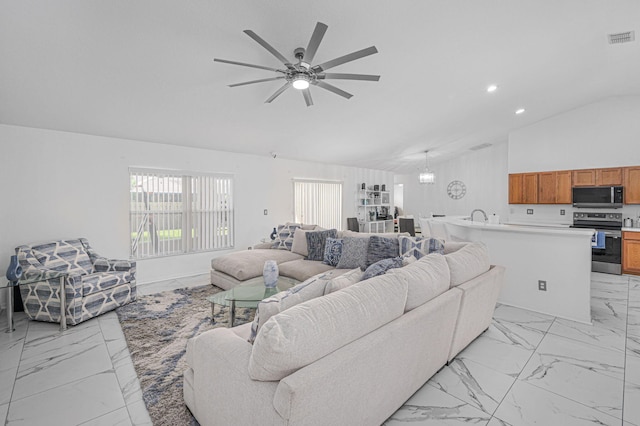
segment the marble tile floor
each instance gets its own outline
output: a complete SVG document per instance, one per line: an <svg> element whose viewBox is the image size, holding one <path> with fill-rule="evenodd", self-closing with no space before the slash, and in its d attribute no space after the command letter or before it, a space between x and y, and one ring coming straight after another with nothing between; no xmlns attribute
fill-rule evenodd
<svg viewBox="0 0 640 426"><path fill-rule="evenodd" d="M546 425L607 425L640 426L640 277L592 274L592 326L577 323L505 305L498 305L490 328L416 392L388 421L384 425L457 425L468 424L493 426ZM23 314L16 315L16 332L4 333L5 325L0 319L0 423L4 418L7 425L151 425L132 363L116 315L112 312L74 327L61 334L55 324L27 321ZM140 295L173 289L207 284L208 275L138 286Z"/></svg>

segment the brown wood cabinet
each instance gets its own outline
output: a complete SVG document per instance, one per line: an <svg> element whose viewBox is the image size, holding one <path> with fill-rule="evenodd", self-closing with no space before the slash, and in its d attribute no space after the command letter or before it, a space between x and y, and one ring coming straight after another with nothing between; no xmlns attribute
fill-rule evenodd
<svg viewBox="0 0 640 426"><path fill-rule="evenodd" d="M572 183L573 186L596 186L596 173L595 169L584 169L582 170L573 170Z"/></svg>
<svg viewBox="0 0 640 426"><path fill-rule="evenodd" d="M569 170L565 171L560 171L556 172L556 197L555 204L572 204L572 171Z"/></svg>
<svg viewBox="0 0 640 426"><path fill-rule="evenodd" d="M623 172L624 178L624 204L640 204L640 165L635 167L626 167Z"/></svg>
<svg viewBox="0 0 640 426"><path fill-rule="evenodd" d="M522 204L524 199L523 194L523 174L509 174L509 204Z"/></svg>
<svg viewBox="0 0 640 426"><path fill-rule="evenodd" d="M538 173L525 173L523 176L523 204L538 204Z"/></svg>
<svg viewBox="0 0 640 426"><path fill-rule="evenodd" d="M622 264L622 273L629 274L640 275L640 232L635 232L625 231L623 235Z"/></svg>
<svg viewBox="0 0 640 426"><path fill-rule="evenodd" d="M596 186L619 186L623 184L622 168L607 168L605 169L596 169Z"/></svg>
<svg viewBox="0 0 640 426"><path fill-rule="evenodd" d="M542 172L538 174L538 204L556 204L556 190L557 172Z"/></svg>

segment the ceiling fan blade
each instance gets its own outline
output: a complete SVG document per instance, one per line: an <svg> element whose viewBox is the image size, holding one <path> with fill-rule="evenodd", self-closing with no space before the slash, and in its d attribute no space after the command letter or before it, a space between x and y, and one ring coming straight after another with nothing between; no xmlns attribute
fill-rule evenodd
<svg viewBox="0 0 640 426"><path fill-rule="evenodd" d="M250 30L244 30L244 32L262 46L278 59L290 69L293 65L284 56L268 43L254 32Z"/></svg>
<svg viewBox="0 0 640 426"><path fill-rule="evenodd" d="M317 77L319 79L337 79L356 80L379 81L380 77L379 75L356 74L340 73L325 73L323 74L318 74Z"/></svg>
<svg viewBox="0 0 640 426"><path fill-rule="evenodd" d="M323 63L312 67L313 70L317 73L337 66L358 59L374 54L378 52L375 46L371 46L371 47L360 50L343 56Z"/></svg>
<svg viewBox="0 0 640 426"><path fill-rule="evenodd" d="M313 102L311 96L310 90L308 88L301 91L304 97L307 107L312 106L313 104Z"/></svg>
<svg viewBox="0 0 640 426"><path fill-rule="evenodd" d="M264 82L277 80L286 78L283 76L278 76L280 77L275 77L262 79L250 81L239 83L229 85L229 87L237 87L239 86L251 84Z"/></svg>
<svg viewBox="0 0 640 426"><path fill-rule="evenodd" d="M346 99L350 99L353 95L334 86L325 82L320 80L316 80L314 84L324 89L332 92L346 98Z"/></svg>
<svg viewBox="0 0 640 426"><path fill-rule="evenodd" d="M281 87L272 95L264 102L266 103L270 103L286 90L292 85L288 82Z"/></svg>
<svg viewBox="0 0 640 426"><path fill-rule="evenodd" d="M264 66L245 63L227 60L222 59L214 58L214 61L219 62L249 67L261 69L278 72L284 72L284 71L269 67Z"/></svg>
<svg viewBox="0 0 640 426"><path fill-rule="evenodd" d="M320 22L317 22L316 26L306 49L303 61L309 64L312 63L314 57L328 27L327 25Z"/></svg>

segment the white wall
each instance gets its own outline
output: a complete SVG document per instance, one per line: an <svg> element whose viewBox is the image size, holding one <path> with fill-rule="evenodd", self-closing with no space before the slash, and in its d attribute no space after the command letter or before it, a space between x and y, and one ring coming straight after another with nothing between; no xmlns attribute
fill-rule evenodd
<svg viewBox="0 0 640 426"><path fill-rule="evenodd" d="M513 132L509 135L508 170L512 173L640 165L640 95L608 98L553 117ZM521 222L571 223L574 210L571 205L511 205L509 220ZM610 211L621 213L626 217L637 218L640 213L640 206L633 205ZM528 208L533 209L534 215L525 214ZM565 216L560 215L560 209L565 209Z"/></svg>
<svg viewBox="0 0 640 426"><path fill-rule="evenodd" d="M4 202L0 213L0 271L4 272L17 245L63 238L86 237L100 254L115 258L129 258L129 183L128 170L130 166L209 172L227 172L235 174L235 214L236 232L235 249L243 249L268 236L274 226L293 219L293 178L309 178L344 181L343 220L346 229L346 217L355 216L355 190L361 182L386 184L391 188L393 173L366 169L190 148L13 126L0 125L0 146L2 151L0 169L0 198ZM211 258L228 252L228 250L148 260L138 262L138 281L142 283L208 272ZM263 216L263 209L268 209L269 215Z"/></svg>
<svg viewBox="0 0 640 426"><path fill-rule="evenodd" d="M443 162L429 165L436 175L436 184L420 184L418 180L419 170L411 174L395 175L395 184L404 184L404 208L405 214L411 214L418 218L420 214L427 215L431 213L451 215L469 215L472 210L476 208L483 209L488 215L493 213L506 217L508 200L507 143L505 142L477 151L470 151L456 158ZM460 180L466 185L466 194L462 199L454 200L447 195L447 185L454 180Z"/></svg>

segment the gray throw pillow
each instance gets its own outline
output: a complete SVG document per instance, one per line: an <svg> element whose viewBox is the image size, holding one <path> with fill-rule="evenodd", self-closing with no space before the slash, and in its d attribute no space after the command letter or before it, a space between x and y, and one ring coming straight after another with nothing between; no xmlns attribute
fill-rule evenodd
<svg viewBox="0 0 640 426"><path fill-rule="evenodd" d="M385 259L394 258L399 256L399 243L397 238L387 238L374 235L370 237L367 252L367 267L381 260Z"/></svg>
<svg viewBox="0 0 640 426"><path fill-rule="evenodd" d="M398 256L394 258L383 259L371 265L367 268L362 276L361 281L380 275L385 274L389 270L395 268L399 268L403 266L402 257Z"/></svg>
<svg viewBox="0 0 640 426"><path fill-rule="evenodd" d="M337 229L330 229L332 230L320 231L306 231L306 236L308 249L308 253L307 260L322 261L324 258L324 252L327 238L337 238Z"/></svg>
<svg viewBox="0 0 640 426"><path fill-rule="evenodd" d="M327 238L324 253L323 263L335 267L338 263L340 259L342 252L343 243L343 239L335 238Z"/></svg>
<svg viewBox="0 0 640 426"><path fill-rule="evenodd" d="M367 266L367 254L369 242L369 238L345 237L343 240L342 252L336 268L339 269L348 269L361 268L363 271Z"/></svg>

